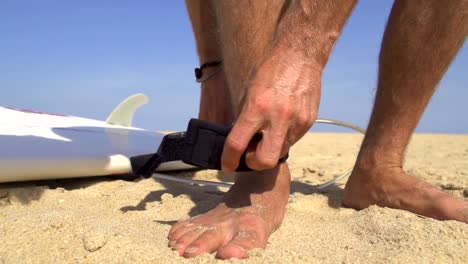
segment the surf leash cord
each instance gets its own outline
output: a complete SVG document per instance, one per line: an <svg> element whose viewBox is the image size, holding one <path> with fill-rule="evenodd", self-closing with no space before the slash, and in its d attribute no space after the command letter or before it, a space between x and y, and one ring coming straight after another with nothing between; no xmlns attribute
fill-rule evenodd
<svg viewBox="0 0 468 264"><path fill-rule="evenodd" d="M180 161L204 169L208 169L221 170L221 157L225 141L232 127L223 126L196 119L191 119L186 132L178 132L169 134L164 137L156 153L137 156L130 158L132 169L135 174L147 178L152 177L195 185L202 185L228 188L234 184L231 183L188 179L154 173L161 163L173 161ZM330 119L317 119L315 123L330 124L348 128L363 134L367 132L358 126L342 121ZM350 169L331 180L319 185L311 186L320 189L324 189L332 185L351 174L352 169ZM246 165L245 152L241 159L237 172L248 171L252 170ZM257 133L252 140L258 143L261 139L261 134ZM278 163L286 162L288 155L278 160Z"/></svg>
<svg viewBox="0 0 468 264"><path fill-rule="evenodd" d="M197 119L191 119L186 132L178 132L169 134L164 137L156 153L137 156L130 158L133 172L144 177L150 177L162 162L179 161L204 169L221 170L221 158L225 142L232 127L223 126ZM236 171L240 172L253 170L247 166L245 154L241 158L240 163ZM263 136L258 132L252 139L253 142L259 142ZM278 163L285 162L289 155L278 159Z"/></svg>

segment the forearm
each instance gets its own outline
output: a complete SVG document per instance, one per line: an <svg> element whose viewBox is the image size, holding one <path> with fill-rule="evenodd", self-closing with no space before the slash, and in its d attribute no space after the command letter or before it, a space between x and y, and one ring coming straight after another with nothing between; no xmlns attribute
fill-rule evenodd
<svg viewBox="0 0 468 264"><path fill-rule="evenodd" d="M319 65L324 67L331 53L332 49L355 5L358 0L336 0L332 1L324 0L298 0L291 1L291 5L284 11L284 15L279 22L275 37L275 48L291 51L300 56L304 56Z"/></svg>

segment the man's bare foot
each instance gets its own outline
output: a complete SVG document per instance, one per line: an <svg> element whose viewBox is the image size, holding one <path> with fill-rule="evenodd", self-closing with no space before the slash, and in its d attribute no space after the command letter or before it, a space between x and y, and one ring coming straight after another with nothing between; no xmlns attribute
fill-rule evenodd
<svg viewBox="0 0 468 264"><path fill-rule="evenodd" d="M194 257L206 253L217 252L216 257L221 259L240 258L248 258L247 251L254 248L264 248L271 233L280 226L284 216L285 209L288 199L290 183L290 173L287 165L282 165L273 170L262 172L253 172L249 175L243 174L239 176L235 184L226 195L223 202L214 209L204 214L176 223L169 232L169 246L185 257Z"/></svg>
<svg viewBox="0 0 468 264"><path fill-rule="evenodd" d="M369 169L364 169L356 167L352 174L345 187L343 205L356 209L363 209L375 204L379 206L405 210L421 215L441 220L455 220L468 223L468 202L454 197L406 173L399 167L382 166Z"/></svg>

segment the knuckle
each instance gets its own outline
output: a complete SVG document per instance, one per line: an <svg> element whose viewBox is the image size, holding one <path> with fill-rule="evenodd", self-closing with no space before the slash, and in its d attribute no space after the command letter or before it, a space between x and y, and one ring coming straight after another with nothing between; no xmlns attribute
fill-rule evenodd
<svg viewBox="0 0 468 264"><path fill-rule="evenodd" d="M306 115L302 114L297 117L296 122L299 125L297 126L304 127L308 127L310 123L311 119L309 115L307 113Z"/></svg>
<svg viewBox="0 0 468 264"><path fill-rule="evenodd" d="M317 118L317 113L312 113L309 117L307 123L307 125L309 128L313 126L316 121L318 117Z"/></svg>
<svg viewBox="0 0 468 264"><path fill-rule="evenodd" d="M297 133L288 133L288 134L285 139L284 143L282 147L282 149L290 147L295 142L297 137Z"/></svg>
<svg viewBox="0 0 468 264"><path fill-rule="evenodd" d="M286 119L290 119L293 116L294 112L295 112L293 107L289 104L286 104L282 106L280 112L282 117Z"/></svg>
<svg viewBox="0 0 468 264"><path fill-rule="evenodd" d="M246 163L249 168L257 170L259 166L258 167L258 162L255 154L253 153L247 153L246 158Z"/></svg>
<svg viewBox="0 0 468 264"><path fill-rule="evenodd" d="M259 121L259 112L254 111L250 110L250 111L246 113L246 114L242 116L242 121L245 126L249 126L252 127L256 125Z"/></svg>
<svg viewBox="0 0 468 264"><path fill-rule="evenodd" d="M253 109L255 112L264 113L266 113L268 110L270 103L266 100L262 98L257 98L254 100L253 107L254 105Z"/></svg>
<svg viewBox="0 0 468 264"><path fill-rule="evenodd" d="M258 164L261 169L270 169L276 166L277 162L278 161L272 158L261 158L258 160Z"/></svg>
<svg viewBox="0 0 468 264"><path fill-rule="evenodd" d="M317 119L309 119L306 124L307 128L311 128L314 124L316 120Z"/></svg>
<svg viewBox="0 0 468 264"><path fill-rule="evenodd" d="M309 117L310 121L310 122L314 123L317 119L318 118L318 114L316 112L310 113Z"/></svg>

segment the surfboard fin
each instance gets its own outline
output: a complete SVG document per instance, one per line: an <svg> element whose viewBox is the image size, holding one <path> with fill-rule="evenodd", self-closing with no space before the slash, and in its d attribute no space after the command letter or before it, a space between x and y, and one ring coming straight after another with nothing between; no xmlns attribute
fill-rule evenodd
<svg viewBox="0 0 468 264"><path fill-rule="evenodd" d="M139 93L140 94L135 94L128 97L119 104L111 113L108 117L105 122L112 125L118 125L130 127L132 124L133 118L136 111L138 109L143 105L147 104L149 102L149 98L145 94Z"/></svg>

